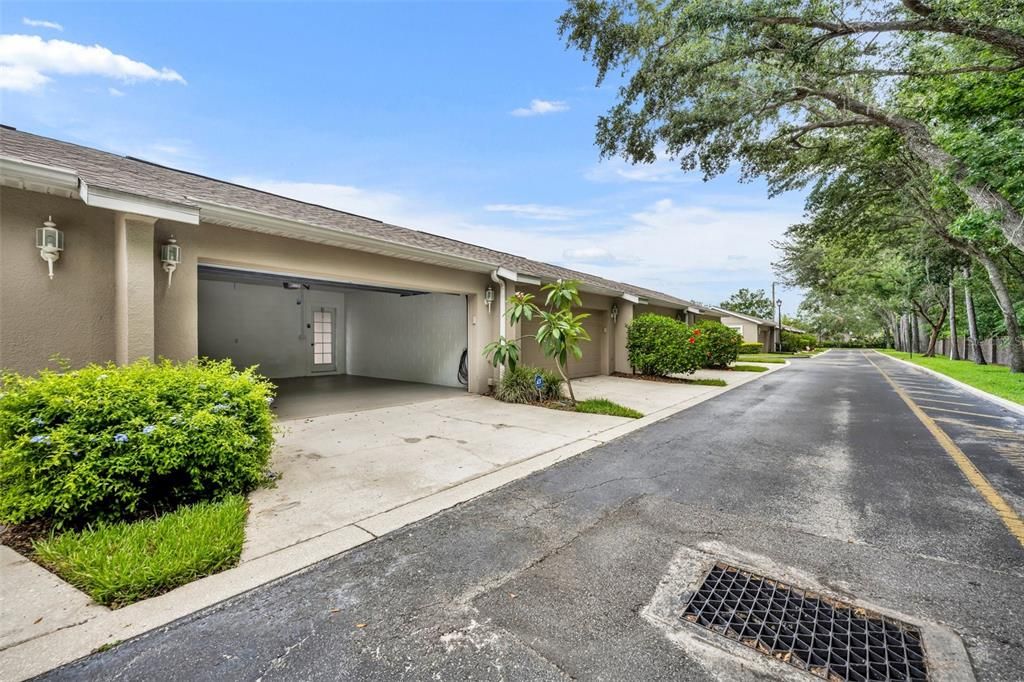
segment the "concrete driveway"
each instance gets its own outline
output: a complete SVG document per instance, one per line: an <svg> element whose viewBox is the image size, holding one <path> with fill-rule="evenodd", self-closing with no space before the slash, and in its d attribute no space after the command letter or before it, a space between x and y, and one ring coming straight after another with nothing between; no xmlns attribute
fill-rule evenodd
<svg viewBox="0 0 1024 682"><path fill-rule="evenodd" d="M380 526L382 514L544 454L560 451L566 456L588 449L639 426L635 420L601 415L579 414L531 406L502 403L488 397L462 394L451 398L283 422L272 464L273 470L281 475L276 487L253 492L242 562L248 561L353 524L375 535L392 525ZM600 376L574 381L578 399L604 397L645 413L645 424L723 392L723 388ZM721 372L733 386L755 379L759 374ZM397 518L409 522L428 514ZM429 513L445 507L436 505Z"/></svg>

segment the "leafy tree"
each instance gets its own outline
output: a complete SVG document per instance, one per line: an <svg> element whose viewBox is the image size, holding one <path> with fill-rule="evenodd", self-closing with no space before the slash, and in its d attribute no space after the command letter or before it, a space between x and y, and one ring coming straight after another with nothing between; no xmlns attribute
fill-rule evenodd
<svg viewBox="0 0 1024 682"><path fill-rule="evenodd" d="M772 319L774 315L774 306L764 290L760 289L755 291L742 287L719 305L724 309L766 319Z"/></svg>
<svg viewBox="0 0 1024 682"><path fill-rule="evenodd" d="M972 0L849 2L842 0L678 0L661 4L635 0L573 0L560 19L560 33L596 65L599 84L611 73L621 72L625 78L617 102L597 123L597 142L605 155L620 154L635 162L652 162L661 146L687 170L699 167L707 177L721 174L738 160L745 177L774 172L788 153L840 131L858 133L884 129L897 136L914 159L932 172L946 175L963 193L969 205L1018 250L1024 251L1024 216L1012 200L1005 182L987 183L985 169L971 166L976 162L997 169L990 157L970 158L972 130L943 140L931 117L914 117L915 109L897 97L894 84L976 75L985 77L1005 100L1022 99L1019 71L1024 65L1024 12L1019 2L979 2ZM1010 127L1002 130L1008 141L1018 140Z"/></svg>
<svg viewBox="0 0 1024 682"><path fill-rule="evenodd" d="M573 388L567 372L567 364L569 355L581 360L583 354L581 342L590 341L590 337L583 325L583 319L590 317L588 313L573 313L574 308L582 306L578 291L579 282L574 280L560 280L543 286L541 290L547 292L545 307L539 307L533 302L535 297L531 294L519 292L508 298L506 315L511 323L516 326L522 319L531 320L537 315L540 320L535 338L546 356L554 359L557 371L567 386L571 403L576 404ZM495 366L505 365L514 370L520 357L520 348L517 341L509 340L502 336L498 341L488 344L483 351Z"/></svg>

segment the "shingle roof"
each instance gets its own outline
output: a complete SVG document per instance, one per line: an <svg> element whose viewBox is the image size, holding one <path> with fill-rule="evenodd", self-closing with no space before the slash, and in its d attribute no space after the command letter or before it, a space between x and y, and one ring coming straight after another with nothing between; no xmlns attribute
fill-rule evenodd
<svg viewBox="0 0 1024 682"><path fill-rule="evenodd" d="M626 293L677 306L698 305L671 295L456 240L305 202L116 154L19 131L6 126L0 129L0 156L72 170L87 184L178 204L194 205L195 200L258 212L278 218L305 223L353 235L502 267L547 280L576 278L586 285Z"/></svg>
<svg viewBox="0 0 1024 682"><path fill-rule="evenodd" d="M717 306L714 310L729 316L740 318L760 325L773 327L777 324L775 320L770 320L728 310ZM783 324L782 329L796 333L805 333L804 331L788 325Z"/></svg>

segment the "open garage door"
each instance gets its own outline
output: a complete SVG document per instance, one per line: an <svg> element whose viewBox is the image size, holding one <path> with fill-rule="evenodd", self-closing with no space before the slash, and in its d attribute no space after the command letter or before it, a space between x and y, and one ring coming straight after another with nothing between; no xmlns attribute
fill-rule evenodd
<svg viewBox="0 0 1024 682"><path fill-rule="evenodd" d="M601 310L581 310L591 316L584 319L583 324L592 341L582 343L583 357L578 360L570 355L568 362L568 373L571 378L578 378L602 374L602 351L606 346L604 316L605 312ZM540 321L535 317L532 321L522 320L521 325L523 337L522 344L522 362L527 365L552 370L556 369L554 360L545 356L534 338Z"/></svg>
<svg viewBox="0 0 1024 682"><path fill-rule="evenodd" d="M231 360L238 368L255 365L283 389L292 384L323 390L325 399L334 386L350 391L376 389L381 382L359 381L355 378L383 380L441 387L464 388L464 373L459 370L467 344L467 307L466 296L370 286L208 266L200 266L198 347L201 356ZM427 391L425 395L436 397L436 392Z"/></svg>

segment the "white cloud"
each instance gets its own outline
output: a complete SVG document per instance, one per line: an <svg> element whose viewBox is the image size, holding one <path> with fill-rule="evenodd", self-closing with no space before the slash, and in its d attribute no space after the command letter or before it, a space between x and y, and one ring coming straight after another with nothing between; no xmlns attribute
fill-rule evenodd
<svg viewBox="0 0 1024 682"><path fill-rule="evenodd" d="M24 25L37 28L45 28L63 32L64 27L58 23L46 20L40 20L23 17L22 22Z"/></svg>
<svg viewBox="0 0 1024 682"><path fill-rule="evenodd" d="M109 87L108 92L111 96L118 97L122 97L126 94L124 92L118 89L113 87Z"/></svg>
<svg viewBox="0 0 1024 682"><path fill-rule="evenodd" d="M1 35L0 40L0 89L24 91L37 89L52 79L46 74L73 75L91 75L116 79L127 83L146 80L186 83L185 79L176 71L166 68L157 69L149 65L115 53L100 45L87 46L62 40L43 40L40 36L20 35Z"/></svg>
<svg viewBox="0 0 1024 682"><path fill-rule="evenodd" d="M700 175L693 173L687 173L682 170L677 162L659 154L657 160L649 164L633 164L620 157L611 158L593 166L584 173L585 178L593 182L608 183L626 183L631 182L654 183L686 183L700 181Z"/></svg>
<svg viewBox="0 0 1024 682"><path fill-rule="evenodd" d="M569 105L564 101L560 101L537 99L532 99L529 107L521 107L510 111L511 115L519 117L527 117L561 112L569 110Z"/></svg>
<svg viewBox="0 0 1024 682"><path fill-rule="evenodd" d="M586 263L606 262L610 261L619 260L611 252L604 248L598 247L585 247L581 248L569 249L563 252L563 258L568 261Z"/></svg>
<svg viewBox="0 0 1024 682"><path fill-rule="evenodd" d="M547 221L563 221L587 215L593 212L559 206L532 204L490 204L483 207L489 212L506 213L521 217Z"/></svg>

